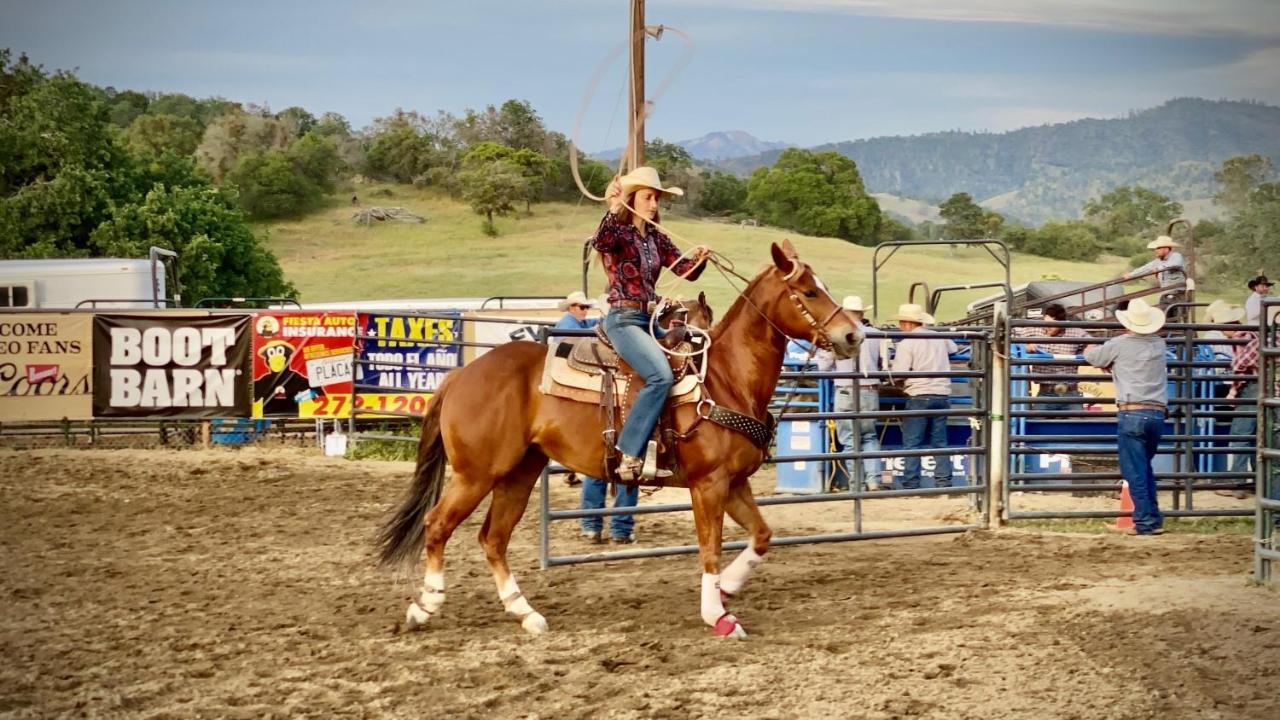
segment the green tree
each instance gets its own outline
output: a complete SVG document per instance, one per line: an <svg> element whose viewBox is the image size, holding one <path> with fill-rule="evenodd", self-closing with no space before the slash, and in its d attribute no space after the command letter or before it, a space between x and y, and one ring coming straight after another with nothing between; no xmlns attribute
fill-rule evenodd
<svg viewBox="0 0 1280 720"><path fill-rule="evenodd" d="M771 168L758 168L748 183L747 209L762 222L810 234L831 236L865 244L873 243L882 218L877 203L866 192L856 165L851 159L834 152L817 153L794 148L783 152Z"/></svg>
<svg viewBox="0 0 1280 720"><path fill-rule="evenodd" d="M714 215L729 215L740 212L744 209L748 193L746 181L734 175L718 171L711 172L703 171L704 186L697 205L701 211Z"/></svg>
<svg viewBox="0 0 1280 720"><path fill-rule="evenodd" d="M515 210L515 204L525 198L528 191L528 185L521 168L502 160L475 163L458 174L463 197L471 205L473 210L486 218L483 228L488 235L497 235L497 229L494 223L494 215L506 216Z"/></svg>
<svg viewBox="0 0 1280 720"><path fill-rule="evenodd" d="M148 112L150 100L145 94L131 90L115 91L113 87L105 90L107 96L112 123L121 128L127 128L138 117Z"/></svg>
<svg viewBox="0 0 1280 720"><path fill-rule="evenodd" d="M253 233L231 194L213 187L186 187L173 189L157 188L146 194L142 202L119 209L113 218L94 231L92 240L96 255L124 257L142 257L153 244L178 251L181 283L188 305L206 296L296 296L296 289L285 280L277 260Z"/></svg>
<svg viewBox="0 0 1280 720"><path fill-rule="evenodd" d="M987 221L984 209L975 203L968 193L960 192L954 194L939 206L940 215L945 224L942 230L942 238L948 240L974 239L987 237Z"/></svg>
<svg viewBox="0 0 1280 720"><path fill-rule="evenodd" d="M283 122L272 117L238 111L221 115L207 125L195 154L199 165L216 182L221 182L236 165L241 155L249 153L265 153L272 150L281 150L287 147L293 139L289 129Z"/></svg>
<svg viewBox="0 0 1280 720"><path fill-rule="evenodd" d="M554 166L547 157L535 151L525 148L517 149L486 140L471 147L463 159L463 169L499 162L505 162L520 169L527 186L524 195L526 206L526 213L530 212L531 203L543 199L547 190L546 185Z"/></svg>
<svg viewBox="0 0 1280 720"><path fill-rule="evenodd" d="M144 114L136 117L124 132L124 142L128 150L135 156L158 156L169 153L179 156L191 156L201 141L203 129L196 120L181 116Z"/></svg>
<svg viewBox="0 0 1280 720"><path fill-rule="evenodd" d="M1215 200L1230 212L1239 213L1249 205L1249 196L1252 190L1270 179L1273 174L1273 164L1271 158L1255 154L1252 155L1234 157L1225 161L1219 170L1213 174L1218 184L1218 191L1215 195Z"/></svg>
<svg viewBox="0 0 1280 720"><path fill-rule="evenodd" d="M431 120L416 112L397 110L392 116L376 119L368 137L366 151L368 172L376 177L403 182L418 182L433 170L443 169L450 174L454 168L458 153L457 142L443 129L445 122Z"/></svg>
<svg viewBox="0 0 1280 720"><path fill-rule="evenodd" d="M1182 206L1168 197L1140 186L1121 186L1084 205L1084 217L1100 229L1103 242L1110 248L1118 250L1126 238L1148 238L1164 230L1168 223L1182 213Z"/></svg>
<svg viewBox="0 0 1280 720"><path fill-rule="evenodd" d="M1248 192L1242 206L1213 241L1213 261L1210 272L1223 287L1237 288L1244 277L1265 272L1267 263L1273 263L1280 255L1280 182L1263 182Z"/></svg>
<svg viewBox="0 0 1280 720"><path fill-rule="evenodd" d="M324 194L314 181L297 171L286 152L271 151L266 153L250 152L242 155L227 178L227 183L238 188L240 204L249 216L258 219L266 219L297 216L316 206Z"/></svg>
<svg viewBox="0 0 1280 720"><path fill-rule="evenodd" d="M312 130L317 124L316 118L305 109L297 106L292 106L275 114L276 119L280 120L289 130L294 137L300 138Z"/></svg>

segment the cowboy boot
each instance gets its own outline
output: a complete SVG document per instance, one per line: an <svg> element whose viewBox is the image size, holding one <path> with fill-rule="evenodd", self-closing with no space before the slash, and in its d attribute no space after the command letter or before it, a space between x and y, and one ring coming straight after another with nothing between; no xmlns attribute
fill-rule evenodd
<svg viewBox="0 0 1280 720"><path fill-rule="evenodd" d="M654 440L650 440L647 446L642 468L641 473L642 478L648 481L652 481L656 479L672 477L673 473L671 470L659 468L657 460L657 442Z"/></svg>

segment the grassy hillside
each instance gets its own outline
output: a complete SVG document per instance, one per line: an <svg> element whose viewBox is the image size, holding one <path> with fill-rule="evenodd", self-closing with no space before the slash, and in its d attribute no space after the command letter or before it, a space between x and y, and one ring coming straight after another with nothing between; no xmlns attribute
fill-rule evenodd
<svg viewBox="0 0 1280 720"><path fill-rule="evenodd" d="M480 219L465 205L434 192L403 186L360 186L357 191L364 205L402 206L428 218L422 225L384 224L366 228L352 222L353 207L339 203L300 220L267 224L270 245L305 302L370 299L564 294L580 286L582 245L597 224L601 210L596 204L553 203L534 206L534 215L498 219L499 236L493 239L482 234ZM835 239L808 237L769 228L750 228L671 215L665 223L687 243L707 244L732 260L742 274L750 276L768 259L770 242L789 238L837 296L860 294L870 303L872 250ZM944 247L901 250L880 273L880 301L887 311L905 300L910 283L923 280L934 286L1001 279L997 263L981 248L954 250ZM1048 276L1091 281L1120 274L1124 262L1117 258L1091 264L1056 261L1015 254L1013 277L1015 284ZM687 297L705 289L713 305L722 312L735 296L728 282L710 268L697 284L684 284L675 291ZM955 295L944 302L940 314L943 319L961 315L964 302L991 293L984 290ZM592 295L600 293L604 271L594 265L589 276Z"/></svg>

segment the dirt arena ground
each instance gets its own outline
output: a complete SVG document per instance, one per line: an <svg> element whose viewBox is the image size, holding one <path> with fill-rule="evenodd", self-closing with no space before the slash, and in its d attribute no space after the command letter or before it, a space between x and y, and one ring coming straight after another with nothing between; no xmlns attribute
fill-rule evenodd
<svg viewBox="0 0 1280 720"><path fill-rule="evenodd" d="M479 513L450 544L445 611L423 633L398 632L412 579L377 570L370 561L370 540L382 515L409 481L407 464L327 459L305 449L238 450L0 450L0 596L0 716L8 717L871 718L1280 718L1280 592L1250 584L1250 539L1243 535L1172 534L1157 538L1008 531L777 549L733 607L753 637L743 642L715 640L697 617L698 568L690 556L537 571L537 522L528 515L513 545L513 563L526 594L551 623L552 633L533 639L504 617L475 538ZM868 509L868 526L943 524L964 516L963 500L886 500ZM805 505L767 511L779 534L848 527L849 506ZM637 527L644 543L690 543L687 517L641 516ZM587 551L571 523L558 523L552 540L558 553ZM573 505L575 490L555 483L556 506Z"/></svg>

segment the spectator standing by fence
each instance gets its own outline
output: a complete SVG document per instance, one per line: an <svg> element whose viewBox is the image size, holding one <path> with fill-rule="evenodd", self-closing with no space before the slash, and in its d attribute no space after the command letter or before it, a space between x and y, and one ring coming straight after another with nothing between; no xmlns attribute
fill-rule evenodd
<svg viewBox="0 0 1280 720"><path fill-rule="evenodd" d="M913 337L898 340L892 366L892 372L916 372L941 373L950 371L949 355L959 349L953 340L942 338ZM906 407L907 411L950 410L950 391L951 381L949 377L918 377L905 379L904 388L908 397ZM947 445L947 416L908 416L903 419L904 448L909 450L924 448L946 449ZM902 331L927 335L933 332L923 326L934 321L919 304L903 304L894 318ZM935 456L934 482L936 487L950 487L952 483L952 468L949 454L940 453ZM903 489L919 489L921 480L921 457L914 455L905 457Z"/></svg>
<svg viewBox="0 0 1280 720"><path fill-rule="evenodd" d="M1118 310L1115 317L1128 331L1084 352L1084 358L1091 365L1109 370L1113 377L1117 408L1117 443L1120 472L1129 485L1134 505L1133 518L1134 526L1125 532L1135 535L1163 535L1163 517L1159 509L1155 475L1152 463L1162 437L1168 401L1167 390L1168 377L1165 340L1157 334L1166 322L1165 312L1139 299L1129 302L1127 310Z"/></svg>
<svg viewBox="0 0 1280 720"><path fill-rule="evenodd" d="M834 382L836 392L833 405L836 412L852 412L854 408L854 392L858 392L858 403L860 412L874 412L879 410L879 380L864 375L881 369L880 340L874 328L863 325L864 314L871 306L863 307L860 296L847 296L842 302L842 307L863 327L864 337L858 360L858 371L864 376L855 378L837 378ZM836 421L837 437L843 452L850 452L855 446L855 428L860 443L860 452L875 452L881 450L874 418L863 419L844 419ZM817 355L819 370L853 373L855 369L853 358L837 360L830 350L820 350ZM866 457L862 462L864 482L866 490L880 490L880 459ZM836 475L835 490L846 490L854 477L854 459L843 462L845 473Z"/></svg>
<svg viewBox="0 0 1280 720"><path fill-rule="evenodd" d="M555 329L594 329L601 321L597 318L587 318L589 311L595 307L596 302L587 298L582 291L574 291L559 303L559 309L566 313L555 325ZM580 508L585 509L600 509L605 507L608 484L599 478L584 476L581 481L582 491ZM630 515L613 515L609 521L610 540L616 543L634 543L634 517ZM593 542L603 542L604 517L583 517L580 521L583 536ZM621 485L615 487L614 507L634 507L638 501L639 486L635 485Z"/></svg>
<svg viewBox="0 0 1280 720"><path fill-rule="evenodd" d="M1029 352L1041 352L1056 357L1075 357L1082 353L1085 346L1080 342L1070 342L1068 340L1091 337L1084 329L1076 327L1049 326L1040 328L1021 328L1019 333L1025 336L1044 335L1057 338L1062 338L1062 342L1027 343L1025 349ZM1077 367L1066 365L1037 365L1032 372L1049 376L1038 382L1037 398L1083 397L1077 382L1064 380L1056 381L1051 376L1056 375L1072 375L1078 372ZM1042 312L1042 319L1048 322L1063 322L1067 318L1065 307L1055 303L1045 307ZM1078 409L1083 406L1062 402L1037 404L1036 410L1064 411Z"/></svg>
<svg viewBox="0 0 1280 720"><path fill-rule="evenodd" d="M1261 304L1263 299L1270 294L1271 283L1265 275L1259 275L1248 282L1249 295L1245 302L1246 320L1249 324L1254 325L1258 324L1261 314Z"/></svg>
<svg viewBox="0 0 1280 720"><path fill-rule="evenodd" d="M1249 411L1249 416L1233 416L1229 433L1234 436L1255 436L1257 428L1256 405L1259 387L1257 378L1259 357L1259 337L1257 331L1251 331L1248 326L1239 324L1246 320L1246 311L1238 306L1233 306L1222 312L1221 322L1228 324L1238 324L1240 329L1225 331L1226 337L1246 341L1233 346L1233 355L1230 368L1230 375L1254 375L1253 379L1231 381L1227 398L1253 402L1233 406L1234 411ZM1256 453L1256 440L1246 441L1231 441L1231 448L1248 451L1236 453L1231 456L1230 473L1252 473ZM1225 493L1242 499L1250 494L1243 489Z"/></svg>

